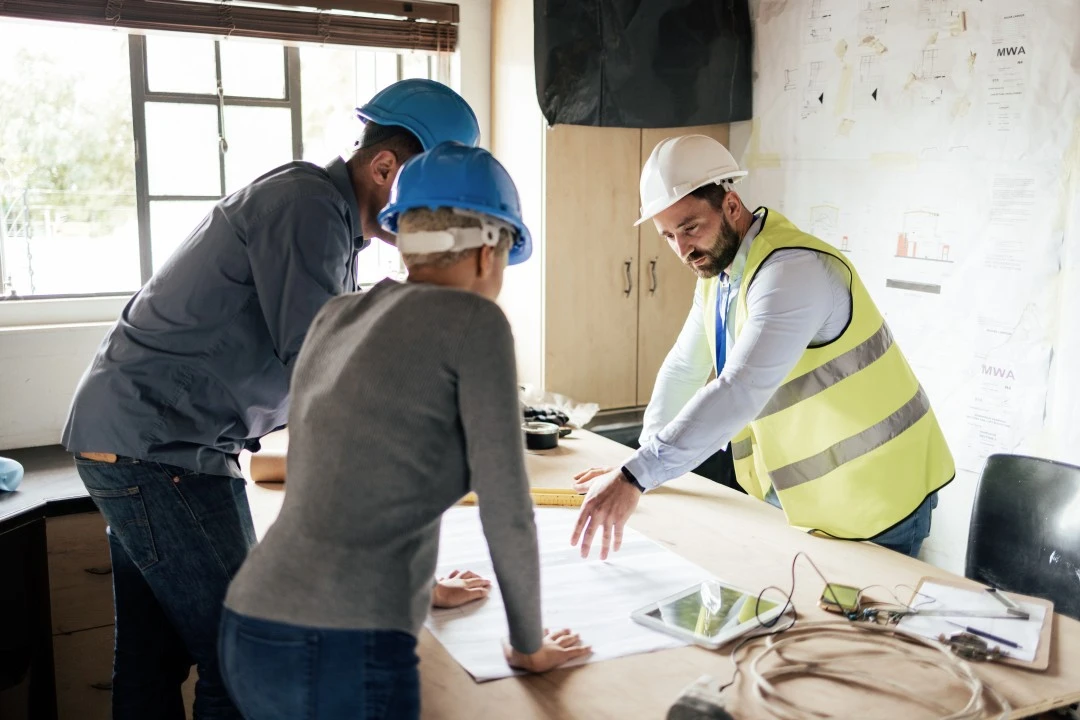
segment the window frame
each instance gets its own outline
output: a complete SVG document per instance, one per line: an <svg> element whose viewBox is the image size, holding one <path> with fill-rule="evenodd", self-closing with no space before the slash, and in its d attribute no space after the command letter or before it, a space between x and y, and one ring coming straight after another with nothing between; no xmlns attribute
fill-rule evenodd
<svg viewBox="0 0 1080 720"><path fill-rule="evenodd" d="M226 196L226 145L220 140L227 139L223 113L226 107L260 107L289 109L291 113L291 148L293 161L303 159L303 146L299 48L292 45L282 45L285 85L284 99L226 95L222 86L221 38L214 38L216 94L152 91L149 86L148 44L146 34L130 34L128 40L130 68L132 119L135 149L136 208L139 239L141 286L149 280L154 270L150 215L151 203L157 201L196 201L217 202ZM181 105L211 105L217 108L219 195L151 194L149 188L149 160L147 150L146 103L165 103Z"/></svg>

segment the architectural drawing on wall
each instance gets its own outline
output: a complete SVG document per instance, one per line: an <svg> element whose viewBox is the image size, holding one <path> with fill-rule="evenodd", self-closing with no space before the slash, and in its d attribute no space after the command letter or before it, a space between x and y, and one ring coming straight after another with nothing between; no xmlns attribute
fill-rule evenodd
<svg viewBox="0 0 1080 720"><path fill-rule="evenodd" d="M947 78L944 59L940 57L941 49L935 45L923 49L916 78L919 82L919 98L923 103L932 105L940 102L944 95L944 84Z"/></svg>
<svg viewBox="0 0 1080 720"><path fill-rule="evenodd" d="M801 113L802 118L805 119L816 113L823 107L825 100L825 61L811 61L807 67L807 73L808 79L805 87Z"/></svg>
<svg viewBox="0 0 1080 720"><path fill-rule="evenodd" d="M833 0L809 0L809 11L804 39L804 44L814 44L827 42L831 40L833 35L833 24L835 17L832 11Z"/></svg>
<svg viewBox="0 0 1080 720"><path fill-rule="evenodd" d="M966 17L964 12L961 8L959 0L919 0L917 26L922 29L946 31L956 35L966 30Z"/></svg>
<svg viewBox="0 0 1080 720"><path fill-rule="evenodd" d="M955 262L950 256L950 245L940 237L938 227L940 218L938 213L929 211L909 211L904 214L902 229L898 234L895 257L901 258L939 262Z"/></svg>
<svg viewBox="0 0 1080 720"><path fill-rule="evenodd" d="M986 118L989 125L999 131L1006 132L1014 128L1021 119L1027 80L1027 61L1029 49L1034 49L1027 42L1027 17L1023 12L997 16L993 30L990 69L987 74L988 94Z"/></svg>
<svg viewBox="0 0 1080 720"><path fill-rule="evenodd" d="M872 36L881 36L887 28L888 16L891 0L861 0L858 19L859 25L859 35L860 39Z"/></svg>
<svg viewBox="0 0 1080 720"><path fill-rule="evenodd" d="M875 106L879 101L883 77L880 68L878 54L868 54L860 57L855 92L853 100L855 108L865 108Z"/></svg>
<svg viewBox="0 0 1080 720"><path fill-rule="evenodd" d="M790 91L796 89L797 85L796 79L797 77L797 69L784 69L784 91Z"/></svg>
<svg viewBox="0 0 1080 720"><path fill-rule="evenodd" d="M830 204L823 204L810 207L810 219L808 233L840 249L844 249L839 236L839 229L840 211L838 207Z"/></svg>

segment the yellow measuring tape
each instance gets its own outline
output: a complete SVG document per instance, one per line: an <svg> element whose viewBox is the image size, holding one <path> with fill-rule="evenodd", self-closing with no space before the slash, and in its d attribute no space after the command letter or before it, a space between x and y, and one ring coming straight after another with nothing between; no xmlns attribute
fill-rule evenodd
<svg viewBox="0 0 1080 720"><path fill-rule="evenodd" d="M582 505L584 496L569 488L535 488L530 488L530 493L536 506L549 506L578 507ZM477 495L471 491L457 503L463 505L473 505L477 503Z"/></svg>

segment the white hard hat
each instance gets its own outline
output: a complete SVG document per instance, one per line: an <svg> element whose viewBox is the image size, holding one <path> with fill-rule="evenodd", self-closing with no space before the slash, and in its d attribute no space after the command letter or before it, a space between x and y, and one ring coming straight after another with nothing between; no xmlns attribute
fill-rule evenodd
<svg viewBox="0 0 1080 720"><path fill-rule="evenodd" d="M695 190L709 184L725 184L730 186L746 175L746 171L740 170L731 153L719 142L709 136L694 134L664 139L655 147L643 168L640 180L641 217L634 225L639 225L671 206Z"/></svg>

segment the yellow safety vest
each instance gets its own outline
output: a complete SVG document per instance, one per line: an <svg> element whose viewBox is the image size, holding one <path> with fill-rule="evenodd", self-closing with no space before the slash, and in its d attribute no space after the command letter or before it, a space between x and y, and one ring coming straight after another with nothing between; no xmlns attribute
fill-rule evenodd
<svg viewBox="0 0 1080 720"><path fill-rule="evenodd" d="M852 313L848 326L835 341L808 348L758 416L731 440L731 446L738 483L750 494L762 500L773 486L791 525L847 539L869 539L885 531L909 516L929 494L949 483L956 474L953 459L927 397L856 272L841 252L820 240L802 232L778 212L765 210L761 230L751 243L737 300L734 336L737 340L747 319L746 294L763 262L777 249L803 248L832 256L844 264L850 274ZM697 281L705 315L704 324L710 349L715 349L718 278Z"/></svg>

